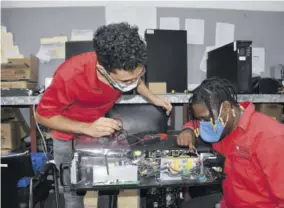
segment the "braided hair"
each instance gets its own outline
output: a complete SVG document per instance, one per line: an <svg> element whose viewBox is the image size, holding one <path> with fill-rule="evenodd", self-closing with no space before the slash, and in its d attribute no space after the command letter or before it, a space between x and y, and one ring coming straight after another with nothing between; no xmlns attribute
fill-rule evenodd
<svg viewBox="0 0 284 208"><path fill-rule="evenodd" d="M215 118L214 117L212 109L215 108L219 111L222 103L225 101L229 101L232 105L238 107L237 96L233 86L228 80L219 78L218 77L214 77L204 80L197 88L190 92L192 95L190 99L189 100L189 112L190 120L194 121L198 121L194 115L192 106L194 105L192 104L205 104L209 111L210 115L211 118ZM214 121L216 119L213 119L213 123Z"/></svg>

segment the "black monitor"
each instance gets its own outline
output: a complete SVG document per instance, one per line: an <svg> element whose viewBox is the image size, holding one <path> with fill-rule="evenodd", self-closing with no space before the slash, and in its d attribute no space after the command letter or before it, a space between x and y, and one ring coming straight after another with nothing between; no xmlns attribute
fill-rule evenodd
<svg viewBox="0 0 284 208"><path fill-rule="evenodd" d="M66 41L65 54L65 59L68 59L72 57L83 53L88 52L94 51L93 46L93 41L68 41L67 43Z"/></svg>
<svg viewBox="0 0 284 208"><path fill-rule="evenodd" d="M176 92L184 93L185 90L187 90L187 32L182 30L153 30L147 29L145 36L147 44L148 59L147 63L146 80L148 82L167 82L167 92L171 92L173 90Z"/></svg>

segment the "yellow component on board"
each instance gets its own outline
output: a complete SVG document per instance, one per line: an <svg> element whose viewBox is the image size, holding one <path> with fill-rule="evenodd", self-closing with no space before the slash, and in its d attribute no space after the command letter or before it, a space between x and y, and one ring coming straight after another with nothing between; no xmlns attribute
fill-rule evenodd
<svg viewBox="0 0 284 208"><path fill-rule="evenodd" d="M141 151L134 151L134 156L141 156L142 152L141 154Z"/></svg>

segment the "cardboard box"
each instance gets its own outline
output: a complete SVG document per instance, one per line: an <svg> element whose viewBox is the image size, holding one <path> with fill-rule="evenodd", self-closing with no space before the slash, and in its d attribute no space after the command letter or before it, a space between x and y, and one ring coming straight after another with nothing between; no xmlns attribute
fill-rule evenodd
<svg viewBox="0 0 284 208"><path fill-rule="evenodd" d="M17 121L12 121L8 123L1 123L1 150L12 150L16 149L20 146L21 142L20 133L20 129Z"/></svg>
<svg viewBox="0 0 284 208"><path fill-rule="evenodd" d="M11 150L9 149L1 149L1 156L7 156L10 152L11 154Z"/></svg>
<svg viewBox="0 0 284 208"><path fill-rule="evenodd" d="M1 88L18 88L22 89L24 88L33 89L35 88L37 84L36 82L20 81L1 81Z"/></svg>
<svg viewBox="0 0 284 208"><path fill-rule="evenodd" d="M282 119L283 109L283 105L279 104L255 104L256 111L263 113L279 121L280 123Z"/></svg>
<svg viewBox="0 0 284 208"><path fill-rule="evenodd" d="M150 91L154 94L166 94L167 92L167 83L165 82L150 82L148 85Z"/></svg>
<svg viewBox="0 0 284 208"><path fill-rule="evenodd" d="M20 138L24 138L28 136L30 132L30 129L22 114L21 113L19 108L8 107L5 107L1 108L1 122L6 123L13 121L16 121L18 126L19 126L20 134Z"/></svg>
<svg viewBox="0 0 284 208"><path fill-rule="evenodd" d="M14 58L8 59L8 63L2 64L1 65L1 80L9 81L26 80L37 82L38 72L39 62L37 58L38 57L32 56L29 58Z"/></svg>
<svg viewBox="0 0 284 208"><path fill-rule="evenodd" d="M9 107L1 107L1 122L7 120L14 119L15 117L15 113L13 109L15 108Z"/></svg>
<svg viewBox="0 0 284 208"><path fill-rule="evenodd" d="M136 208L140 207L139 204L139 196L137 190L123 190L125 191L121 191L118 198L118 207L121 208Z"/></svg>
<svg viewBox="0 0 284 208"><path fill-rule="evenodd" d="M138 206L139 202L139 198L137 190L121 190L119 195L118 198L118 208L137 208L141 206ZM89 193L88 191L84 199L84 204L86 208L96 208L97 206L97 192L94 192L90 191Z"/></svg>

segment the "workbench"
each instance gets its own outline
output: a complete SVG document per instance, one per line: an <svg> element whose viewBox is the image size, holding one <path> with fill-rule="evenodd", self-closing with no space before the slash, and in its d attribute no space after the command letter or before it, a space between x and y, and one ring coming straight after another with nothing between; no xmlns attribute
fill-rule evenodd
<svg viewBox="0 0 284 208"><path fill-rule="evenodd" d="M1 97L1 106L30 107L30 127L31 149L32 152L36 152L37 147L36 140L36 126L33 113L33 106L38 104L40 100L41 96L20 96L16 97ZM241 95L238 95L238 101L240 102L245 101L249 101L255 103L284 103L284 95L278 94L272 95L250 94L245 94ZM174 106L178 106L183 105L183 123L186 123L188 119L188 101L191 95L189 94L165 94L157 96L168 99ZM148 103L145 99L139 95L123 95L117 102L117 104L135 104ZM175 124L175 111L174 107L171 116L171 127L174 128Z"/></svg>

